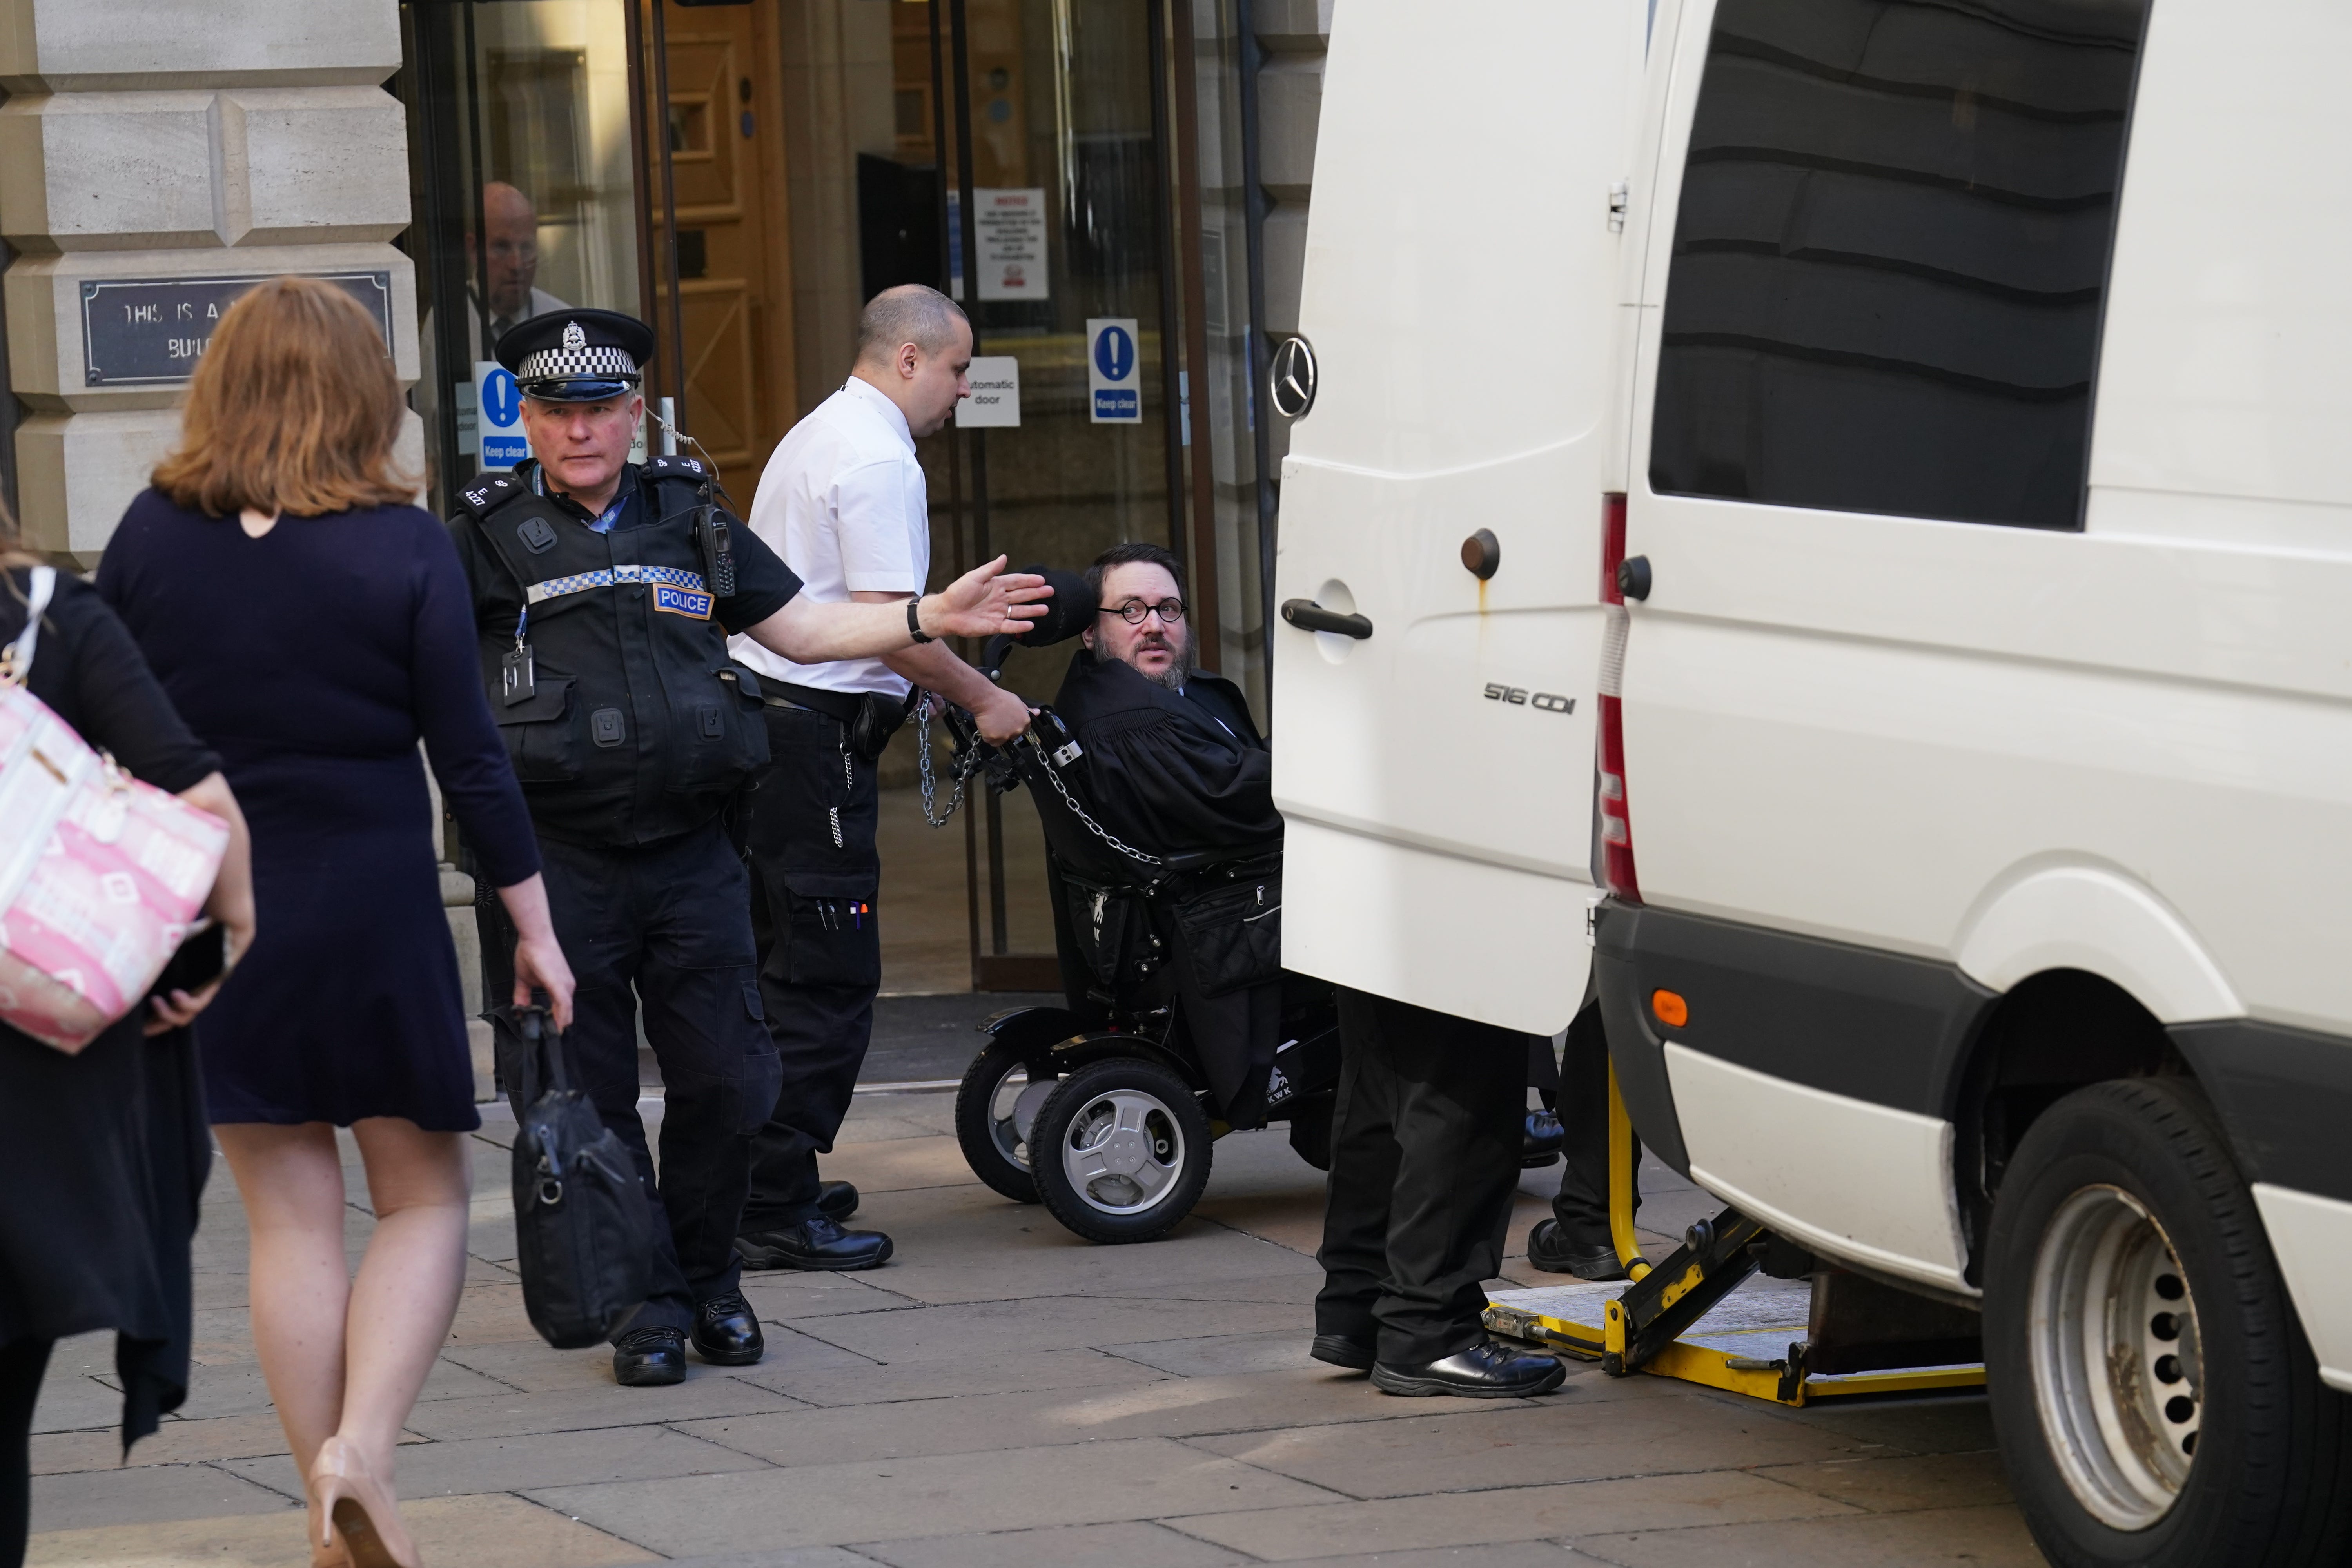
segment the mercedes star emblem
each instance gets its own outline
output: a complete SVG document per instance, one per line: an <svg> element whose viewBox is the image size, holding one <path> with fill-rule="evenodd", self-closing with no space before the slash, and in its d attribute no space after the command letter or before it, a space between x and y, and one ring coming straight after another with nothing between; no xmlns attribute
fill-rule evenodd
<svg viewBox="0 0 2352 1568"><path fill-rule="evenodd" d="M1272 361L1270 395L1274 409L1286 419L1295 421L1303 417L1310 411L1317 394L1317 363L1311 347L1304 336L1293 335L1284 340L1276 348Z"/></svg>

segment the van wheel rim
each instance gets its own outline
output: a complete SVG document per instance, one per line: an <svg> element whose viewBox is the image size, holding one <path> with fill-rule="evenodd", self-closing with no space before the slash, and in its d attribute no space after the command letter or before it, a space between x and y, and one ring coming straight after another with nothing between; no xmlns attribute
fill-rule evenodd
<svg viewBox="0 0 2352 1568"><path fill-rule="evenodd" d="M2029 1327L2031 1364L2037 1405L2051 1455L2078 1501L2098 1521L2118 1531L2142 1531L2161 1520L2178 1499L2192 1469L2201 1414L2202 1354L2193 1297L2168 1237L2142 1205L2120 1188L2102 1184L2079 1190L2060 1205L2045 1232L2035 1262Z"/></svg>
<svg viewBox="0 0 2352 1568"><path fill-rule="evenodd" d="M999 1077L991 1090L986 1117L991 1137L997 1151L1008 1163L1024 1171L1030 1169L1027 1142L1021 1130L1017 1110L1024 1092L1031 1087L1025 1064L1015 1063Z"/></svg>
<svg viewBox="0 0 2352 1568"><path fill-rule="evenodd" d="M1173 1187L1185 1162L1186 1147L1179 1121L1161 1099L1143 1090L1118 1088L1093 1096L1071 1120L1061 1148L1062 1165L1074 1191L1090 1207L1108 1215L1131 1215L1150 1208Z"/></svg>

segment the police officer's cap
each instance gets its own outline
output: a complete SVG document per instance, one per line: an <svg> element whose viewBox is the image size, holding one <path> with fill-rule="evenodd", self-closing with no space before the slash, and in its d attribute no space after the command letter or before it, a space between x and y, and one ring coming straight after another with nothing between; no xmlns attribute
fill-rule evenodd
<svg viewBox="0 0 2352 1568"><path fill-rule="evenodd" d="M500 337L495 348L497 361L515 376L522 394L548 402L597 402L635 392L641 380L641 369L655 351L652 329L632 317L608 310L581 309L552 311L518 323Z"/></svg>

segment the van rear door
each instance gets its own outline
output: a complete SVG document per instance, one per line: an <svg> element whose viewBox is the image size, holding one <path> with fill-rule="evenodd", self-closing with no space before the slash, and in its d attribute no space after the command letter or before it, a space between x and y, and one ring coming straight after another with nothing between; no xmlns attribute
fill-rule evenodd
<svg viewBox="0 0 2352 1568"><path fill-rule="evenodd" d="M1300 313L1321 383L1284 464L1276 598L1368 620L1370 636L1274 627L1276 796L1287 819L1286 964L1356 988L1502 1026L1551 1034L1570 1021L1587 984L1593 702L1602 626L1598 578L1602 498L1621 463L1623 435L1610 393L1620 373L1620 221L1612 217L1612 187L1624 180L1644 46L1645 0L1499 0L1448 9L1441 25L1412 0L1352 0L1337 14L1328 64ZM1480 531L1492 536L1491 575L1478 565Z"/></svg>

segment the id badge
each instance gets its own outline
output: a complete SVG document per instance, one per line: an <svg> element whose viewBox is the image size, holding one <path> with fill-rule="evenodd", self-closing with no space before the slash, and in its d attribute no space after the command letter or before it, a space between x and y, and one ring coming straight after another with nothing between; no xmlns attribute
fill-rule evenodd
<svg viewBox="0 0 2352 1568"><path fill-rule="evenodd" d="M529 644L520 644L501 657L502 696L504 706L510 707L530 700L535 691L533 654Z"/></svg>

